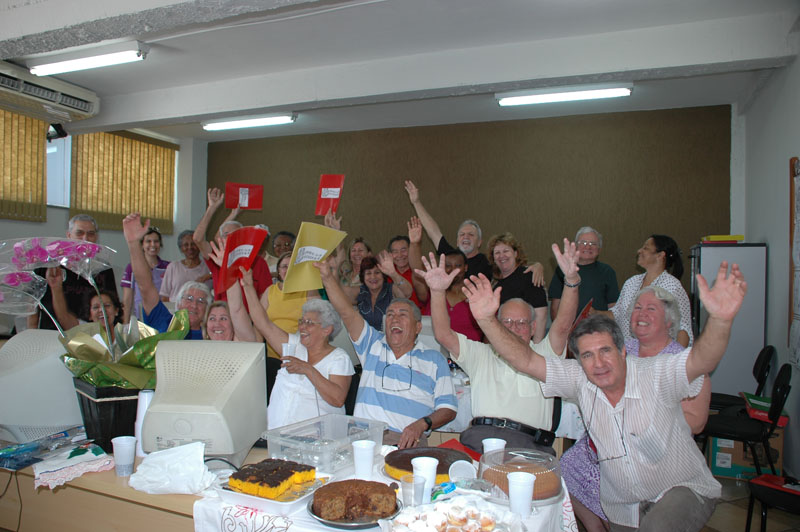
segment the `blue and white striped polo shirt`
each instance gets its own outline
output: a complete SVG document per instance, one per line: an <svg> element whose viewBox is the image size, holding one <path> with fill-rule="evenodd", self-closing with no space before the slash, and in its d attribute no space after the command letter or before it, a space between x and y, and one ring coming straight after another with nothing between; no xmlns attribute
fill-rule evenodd
<svg viewBox="0 0 800 532"><path fill-rule="evenodd" d="M418 339L411 351L397 359L386 341L385 335L365 323L360 336L353 344L363 368L353 416L387 422L391 431L400 432L409 424L442 408L457 411L458 402L447 361L438 349L431 349Z"/></svg>

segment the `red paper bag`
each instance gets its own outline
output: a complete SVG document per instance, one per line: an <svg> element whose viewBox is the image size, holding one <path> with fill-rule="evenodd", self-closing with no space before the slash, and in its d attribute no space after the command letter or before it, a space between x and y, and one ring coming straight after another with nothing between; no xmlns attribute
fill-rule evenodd
<svg viewBox="0 0 800 532"><path fill-rule="evenodd" d="M225 188L225 204L226 208L231 209L238 207L243 210L261 210L263 199L263 185L257 185L227 182Z"/></svg>
<svg viewBox="0 0 800 532"><path fill-rule="evenodd" d="M240 266L246 270L250 269L258 254L262 244L267 235L267 231L263 229L254 227L244 227L229 234L225 243L225 251L219 277L222 284L221 290L215 287L215 292L220 293L225 291L241 278Z"/></svg>
<svg viewBox="0 0 800 532"><path fill-rule="evenodd" d="M342 191L345 175L341 174L322 174L320 178L320 182L317 201L315 214L318 216L324 216L330 210L336 214Z"/></svg>

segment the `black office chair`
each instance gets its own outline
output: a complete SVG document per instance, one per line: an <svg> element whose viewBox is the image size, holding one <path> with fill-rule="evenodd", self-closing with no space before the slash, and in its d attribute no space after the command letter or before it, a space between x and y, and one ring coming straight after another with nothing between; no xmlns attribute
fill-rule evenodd
<svg viewBox="0 0 800 532"><path fill-rule="evenodd" d="M753 376L758 384L755 393L758 396L762 395L771 366L776 354L776 350L772 345L767 345L758 354L753 367ZM712 392L709 410L720 411L733 407L744 408L745 406L744 399L737 395L732 395Z"/></svg>
<svg viewBox="0 0 800 532"><path fill-rule="evenodd" d="M702 451L705 453L709 437L714 437L744 442L743 443L750 449L758 477L762 474L755 444L762 443L772 474L776 474L773 457L770 451L769 440L775 430L790 391L791 369L791 364L784 364L779 371L773 386L770 408L768 414L769 422L760 421L752 418L735 415L718 414L709 416L703 434L705 438Z"/></svg>
<svg viewBox="0 0 800 532"><path fill-rule="evenodd" d="M761 503L761 532L766 532L767 509L771 507L794 514L800 514L800 492L783 486L790 481L785 477L781 477L765 474L752 479L748 482L750 493L746 525L746 532L750 532L754 503L756 499ZM797 480L791 479L793 483L797 484Z"/></svg>

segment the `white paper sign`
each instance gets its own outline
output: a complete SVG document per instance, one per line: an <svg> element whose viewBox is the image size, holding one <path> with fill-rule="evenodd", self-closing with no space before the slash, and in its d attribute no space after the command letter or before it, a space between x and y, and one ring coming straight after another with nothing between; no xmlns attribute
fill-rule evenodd
<svg viewBox="0 0 800 532"><path fill-rule="evenodd" d="M322 259L326 252L326 250L322 248L311 246L302 247L298 250L294 264L299 264L304 262L313 261L318 261Z"/></svg>
<svg viewBox="0 0 800 532"><path fill-rule="evenodd" d="M227 266L230 267L238 258L248 257L251 253L253 249L253 244L243 244L230 251L227 262Z"/></svg>
<svg viewBox="0 0 800 532"><path fill-rule="evenodd" d="M239 207L245 208L249 206L249 188L243 187L239 189Z"/></svg>
<svg viewBox="0 0 800 532"><path fill-rule="evenodd" d="M339 198L341 189L339 188L322 188L321 195L321 199L332 199Z"/></svg>

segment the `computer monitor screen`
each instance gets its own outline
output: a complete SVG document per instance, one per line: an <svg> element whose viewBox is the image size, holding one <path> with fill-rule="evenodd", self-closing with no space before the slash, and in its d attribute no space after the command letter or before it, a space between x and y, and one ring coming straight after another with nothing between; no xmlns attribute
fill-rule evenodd
<svg viewBox="0 0 800 532"><path fill-rule="evenodd" d="M73 376L60 359L67 351L58 339L59 335L57 331L32 329L20 332L8 340L0 349L0 439L16 443L24 443L48 436L68 428L84 424L73 382Z"/></svg>
<svg viewBox="0 0 800 532"><path fill-rule="evenodd" d="M156 390L142 424L142 447L145 452L153 452L197 441L204 442L206 458L219 457L239 466L267 426L265 355L264 343L213 341L181 341L161 341L156 348Z"/></svg>

